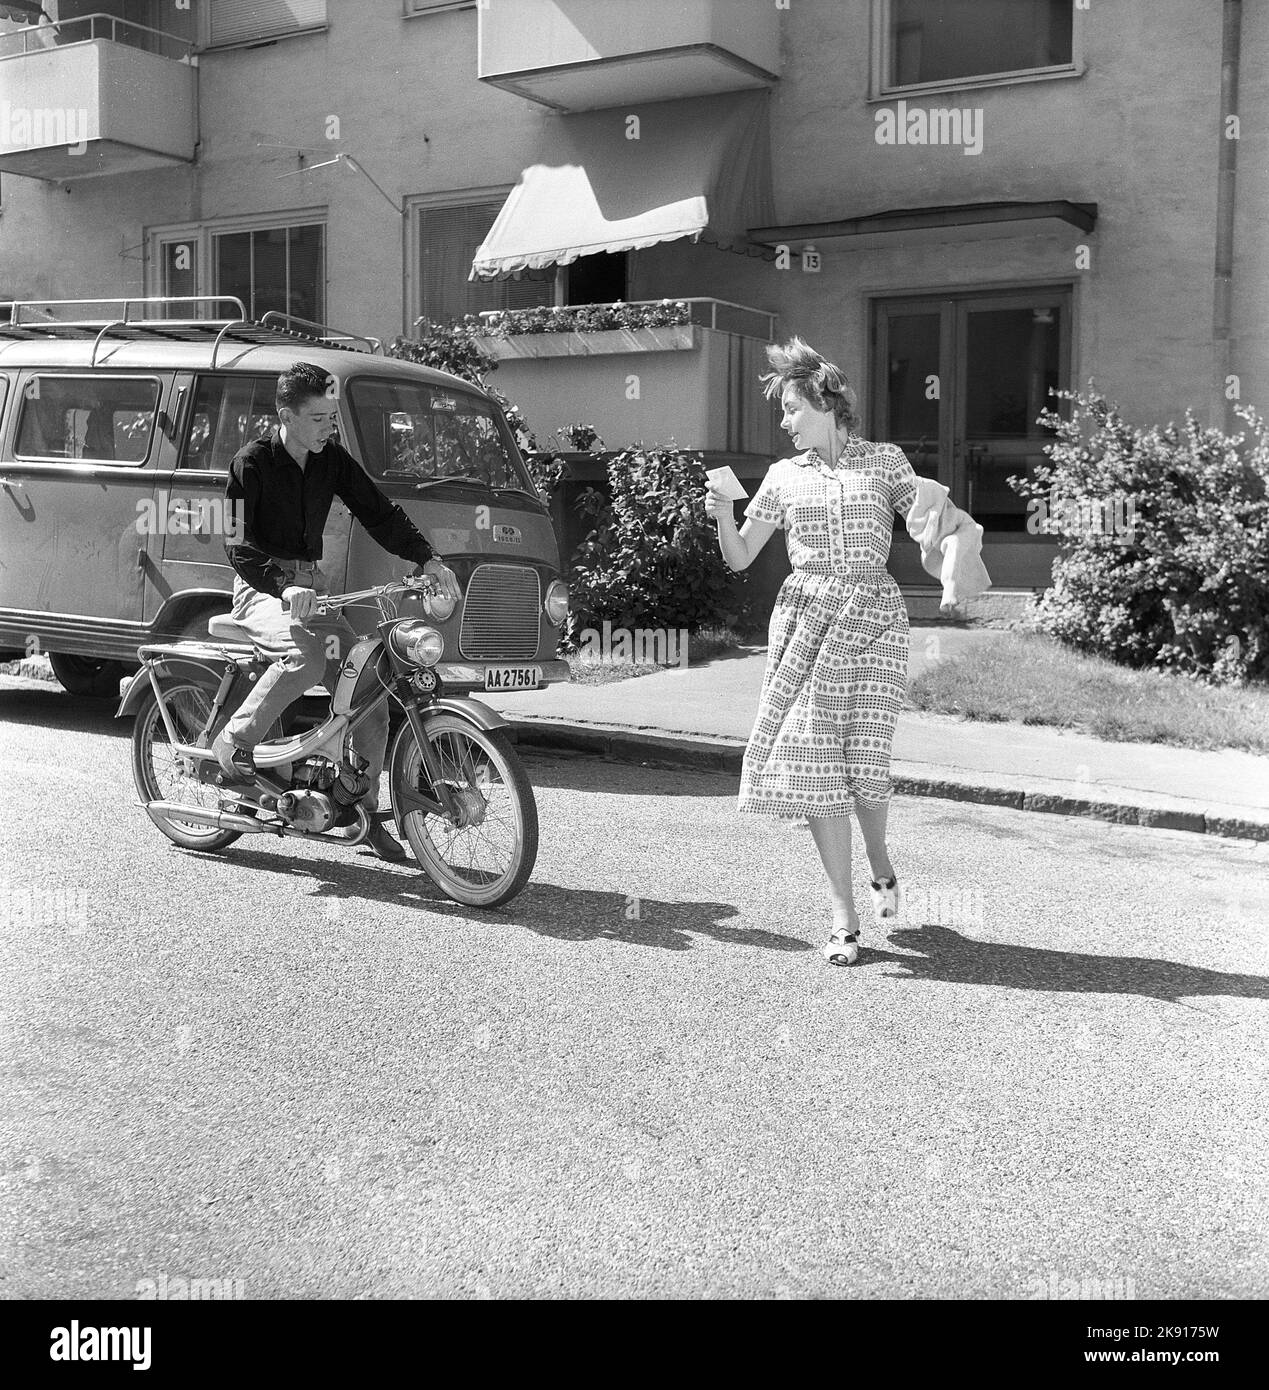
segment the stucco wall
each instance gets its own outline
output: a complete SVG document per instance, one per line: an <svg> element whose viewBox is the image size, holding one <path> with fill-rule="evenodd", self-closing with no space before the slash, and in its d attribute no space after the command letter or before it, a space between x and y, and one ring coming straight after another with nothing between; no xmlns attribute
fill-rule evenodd
<svg viewBox="0 0 1269 1390"><path fill-rule="evenodd" d="M637 253L632 297L708 293L780 312L780 327L823 344L866 386L867 295L1040 280L1076 283L1076 376L1094 375L1135 414L1161 418L1206 403L1210 384L1221 0L1128 0L1093 4L1085 18L1082 77L951 92L918 104L982 108L984 151L878 145L868 93L869 5L800 0L781 16L783 78L772 98L775 203L782 224L937 203L1063 198L1100 204L1096 232L919 241L901 234L863 251L824 241L822 274L783 271L708 247L677 243ZM476 80L476 14L470 10L403 19L396 5L329 0L330 31L257 48L204 54L200 66L202 144L197 164L150 173L106 176L59 186L4 175L0 227L0 295L138 294L143 284L139 247L146 227L244 214L318 208L328 211L328 318L384 336L403 327L403 221L366 180L341 165L298 174L297 145L314 164L342 149L354 155L398 203L408 195L510 185L533 156L547 113ZM1265 218L1269 155L1269 16L1247 5L1244 20L1236 282L1236 360L1245 399L1269 405L1269 232ZM1093 251L1091 270L1076 270L1072 248L1085 238ZM330 116L340 119L339 141L324 138Z"/></svg>

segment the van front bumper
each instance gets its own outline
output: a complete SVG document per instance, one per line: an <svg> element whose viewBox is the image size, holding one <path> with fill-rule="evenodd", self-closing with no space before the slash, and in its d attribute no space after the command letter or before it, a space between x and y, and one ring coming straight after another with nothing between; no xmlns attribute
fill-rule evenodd
<svg viewBox="0 0 1269 1390"><path fill-rule="evenodd" d="M483 692L486 688L486 672L491 669L538 667L542 674L540 688L559 682L566 682L571 678L567 661L554 659L545 661L522 661L508 662L486 661L441 661L434 669L448 691L469 690Z"/></svg>

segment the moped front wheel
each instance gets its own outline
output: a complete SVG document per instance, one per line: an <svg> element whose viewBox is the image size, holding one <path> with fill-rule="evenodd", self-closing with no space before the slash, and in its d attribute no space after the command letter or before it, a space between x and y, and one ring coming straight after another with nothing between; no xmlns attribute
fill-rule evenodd
<svg viewBox="0 0 1269 1390"><path fill-rule="evenodd" d="M413 809L398 817L399 827L422 868L445 894L461 904L493 908L514 898L528 881L535 863L538 844L538 815L532 787L516 752L501 731L485 731L455 715L442 713L426 720L427 737L456 807L454 817ZM399 789L406 788L424 796L434 795L413 728L408 722L397 731L389 761L393 807L401 807Z"/></svg>

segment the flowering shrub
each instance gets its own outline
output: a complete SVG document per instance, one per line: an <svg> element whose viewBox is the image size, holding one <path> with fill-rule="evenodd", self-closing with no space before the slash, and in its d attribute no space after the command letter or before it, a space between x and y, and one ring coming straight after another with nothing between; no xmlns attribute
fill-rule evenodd
<svg viewBox="0 0 1269 1390"><path fill-rule="evenodd" d="M592 520L592 528L574 555L570 581L571 609L565 647L576 647L579 633L609 620L618 629L657 628L671 629L734 626L738 618L732 598L733 576L718 551L715 530L704 511L706 482L703 462L671 445L633 446L611 457L607 469L612 501L590 488L579 499L579 509Z"/></svg>
<svg viewBox="0 0 1269 1390"><path fill-rule="evenodd" d="M593 425L585 423L573 423L560 426L553 437L561 442L565 449L580 452L586 451L596 453L604 451L604 442Z"/></svg>
<svg viewBox="0 0 1269 1390"><path fill-rule="evenodd" d="M1189 411L1183 424L1145 429L1128 424L1114 405L1091 386L1087 393L1055 393L1073 404L1069 419L1045 410L1039 421L1057 434L1032 478L1010 479L1018 492L1037 498L1058 496L1073 503L1044 520L1040 529L1064 537L1052 584L1037 606L1034 625L1075 647L1135 666L1160 665L1224 684L1269 678L1269 426L1253 409L1239 409L1249 431L1235 436L1199 425ZM1088 526L1087 518L1111 514L1131 519L1127 526Z"/></svg>
<svg viewBox="0 0 1269 1390"><path fill-rule="evenodd" d="M691 306L685 302L666 299L657 302L628 304L619 301L611 304L555 307L543 306L514 310L499 311L482 318L470 314L463 322L464 331L473 336L505 337L528 334L601 331L678 325L691 323Z"/></svg>

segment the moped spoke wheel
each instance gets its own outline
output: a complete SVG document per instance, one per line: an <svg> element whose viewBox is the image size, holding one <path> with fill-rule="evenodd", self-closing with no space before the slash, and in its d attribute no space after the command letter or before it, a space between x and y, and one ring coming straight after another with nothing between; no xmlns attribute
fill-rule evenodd
<svg viewBox="0 0 1269 1390"><path fill-rule="evenodd" d="M132 741L134 781L142 801L169 801L213 811L223 808L223 793L217 787L199 781L195 770L172 748L155 694L150 690L136 713ZM212 712L213 692L192 682L171 682L163 685L167 707L180 742L194 745ZM179 846L211 852L225 848L240 837L240 832L222 830L192 821L188 822L152 812L147 812L157 827Z"/></svg>
<svg viewBox="0 0 1269 1390"><path fill-rule="evenodd" d="M494 907L513 898L529 879L536 859L538 839L537 808L530 782L514 749L500 731L484 731L457 716L444 713L426 721L429 740L455 804L454 817L414 810L400 818L401 831L424 870L448 896L469 906ZM432 795L414 731L407 722L397 733L389 763L394 806L398 804L397 789L402 786Z"/></svg>

